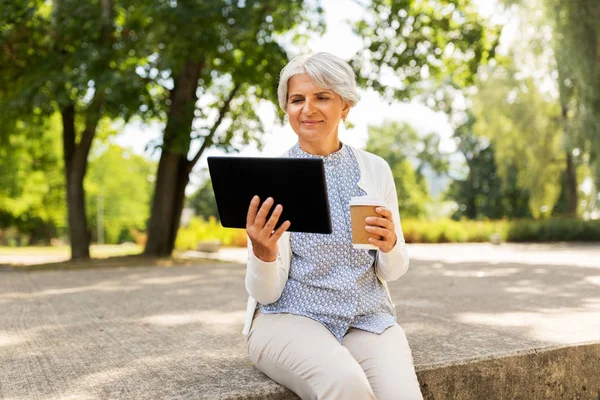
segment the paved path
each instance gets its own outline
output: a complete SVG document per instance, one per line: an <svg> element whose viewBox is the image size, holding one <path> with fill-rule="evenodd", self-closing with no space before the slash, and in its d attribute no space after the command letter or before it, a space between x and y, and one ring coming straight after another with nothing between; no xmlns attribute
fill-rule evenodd
<svg viewBox="0 0 600 400"><path fill-rule="evenodd" d="M69 255L55 254L26 254L28 255L20 254L0 254L0 265L12 265L16 264L21 265L30 265L46 263L59 262L66 261L69 259Z"/></svg>
<svg viewBox="0 0 600 400"><path fill-rule="evenodd" d="M244 266L240 264L216 264L190 267L110 269L38 272L0 272L0 399L32 399L243 398L249 393L267 393L277 387L253 367L247 359L242 329L246 296L244 286ZM400 323L407 332L417 367L498 354L513 353L533 348L600 340L600 245L506 245L498 247L483 245L415 245L408 247L413 260L408 274L390 285Z"/></svg>

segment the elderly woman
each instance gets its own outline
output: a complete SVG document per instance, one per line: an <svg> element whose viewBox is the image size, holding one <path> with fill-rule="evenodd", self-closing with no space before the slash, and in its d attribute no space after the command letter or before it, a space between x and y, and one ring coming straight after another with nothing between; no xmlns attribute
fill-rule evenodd
<svg viewBox="0 0 600 400"><path fill-rule="evenodd" d="M249 253L246 276L246 288L250 295L244 332L247 336L249 356L258 369L275 381L295 392L303 399L422 399L409 346L404 331L396 322L395 309L385 282L399 279L407 270L409 261L400 223L396 190L391 170L382 158L342 143L338 136L338 128L358 99L354 73L346 62L328 53L318 53L311 56L294 58L282 71L278 91L279 102L298 138L298 143L286 153L286 157L321 158L324 162L333 234L287 233L290 223L286 221L274 230L283 209L271 199L253 198L249 206L246 229L249 240ZM368 217L365 229L376 237L369 240L378 250L359 250L352 247L349 201L353 196L375 196L385 201L386 207L377 208L378 217ZM274 205L275 209L268 220L267 215Z"/></svg>

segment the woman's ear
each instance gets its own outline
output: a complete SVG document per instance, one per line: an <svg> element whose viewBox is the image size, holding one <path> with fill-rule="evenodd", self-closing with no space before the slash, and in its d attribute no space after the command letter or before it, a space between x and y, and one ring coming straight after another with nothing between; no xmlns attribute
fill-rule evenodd
<svg viewBox="0 0 600 400"><path fill-rule="evenodd" d="M346 119L351 107L351 102L345 101L347 102L344 102L342 110L342 120L344 120Z"/></svg>

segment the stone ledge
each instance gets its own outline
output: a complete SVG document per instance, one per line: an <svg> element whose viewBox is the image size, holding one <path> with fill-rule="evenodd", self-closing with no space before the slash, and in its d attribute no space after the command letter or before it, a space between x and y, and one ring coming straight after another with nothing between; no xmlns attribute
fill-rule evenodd
<svg viewBox="0 0 600 400"><path fill-rule="evenodd" d="M459 399L463 400L490 399L600 399L600 343L586 343L578 345L562 347L538 348L515 353L463 361L453 364L421 366L416 369L425 399Z"/></svg>
<svg viewBox="0 0 600 400"><path fill-rule="evenodd" d="M562 347L552 347L531 349L510 353L492 355L453 362L448 362L416 366L417 373L425 400L451 399L470 400L495 399L581 399L600 400L600 343L583 343L577 345ZM228 399L286 400L299 399L296 395L282 387L272 385L254 393L233 393Z"/></svg>

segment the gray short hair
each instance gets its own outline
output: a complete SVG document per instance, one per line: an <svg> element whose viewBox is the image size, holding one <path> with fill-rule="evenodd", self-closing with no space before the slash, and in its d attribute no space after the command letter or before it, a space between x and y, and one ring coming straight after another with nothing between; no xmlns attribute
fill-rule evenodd
<svg viewBox="0 0 600 400"><path fill-rule="evenodd" d="M320 52L313 55L307 56L298 56L291 60L281 71L278 89L278 98L280 107L286 112L288 93L288 81L292 76L305 73L309 75L312 79L320 88L333 90L336 93L345 101L349 102L353 107L358 101L358 92L356 86L356 81L354 72L348 63L341 59L329 53L324 52Z"/></svg>

